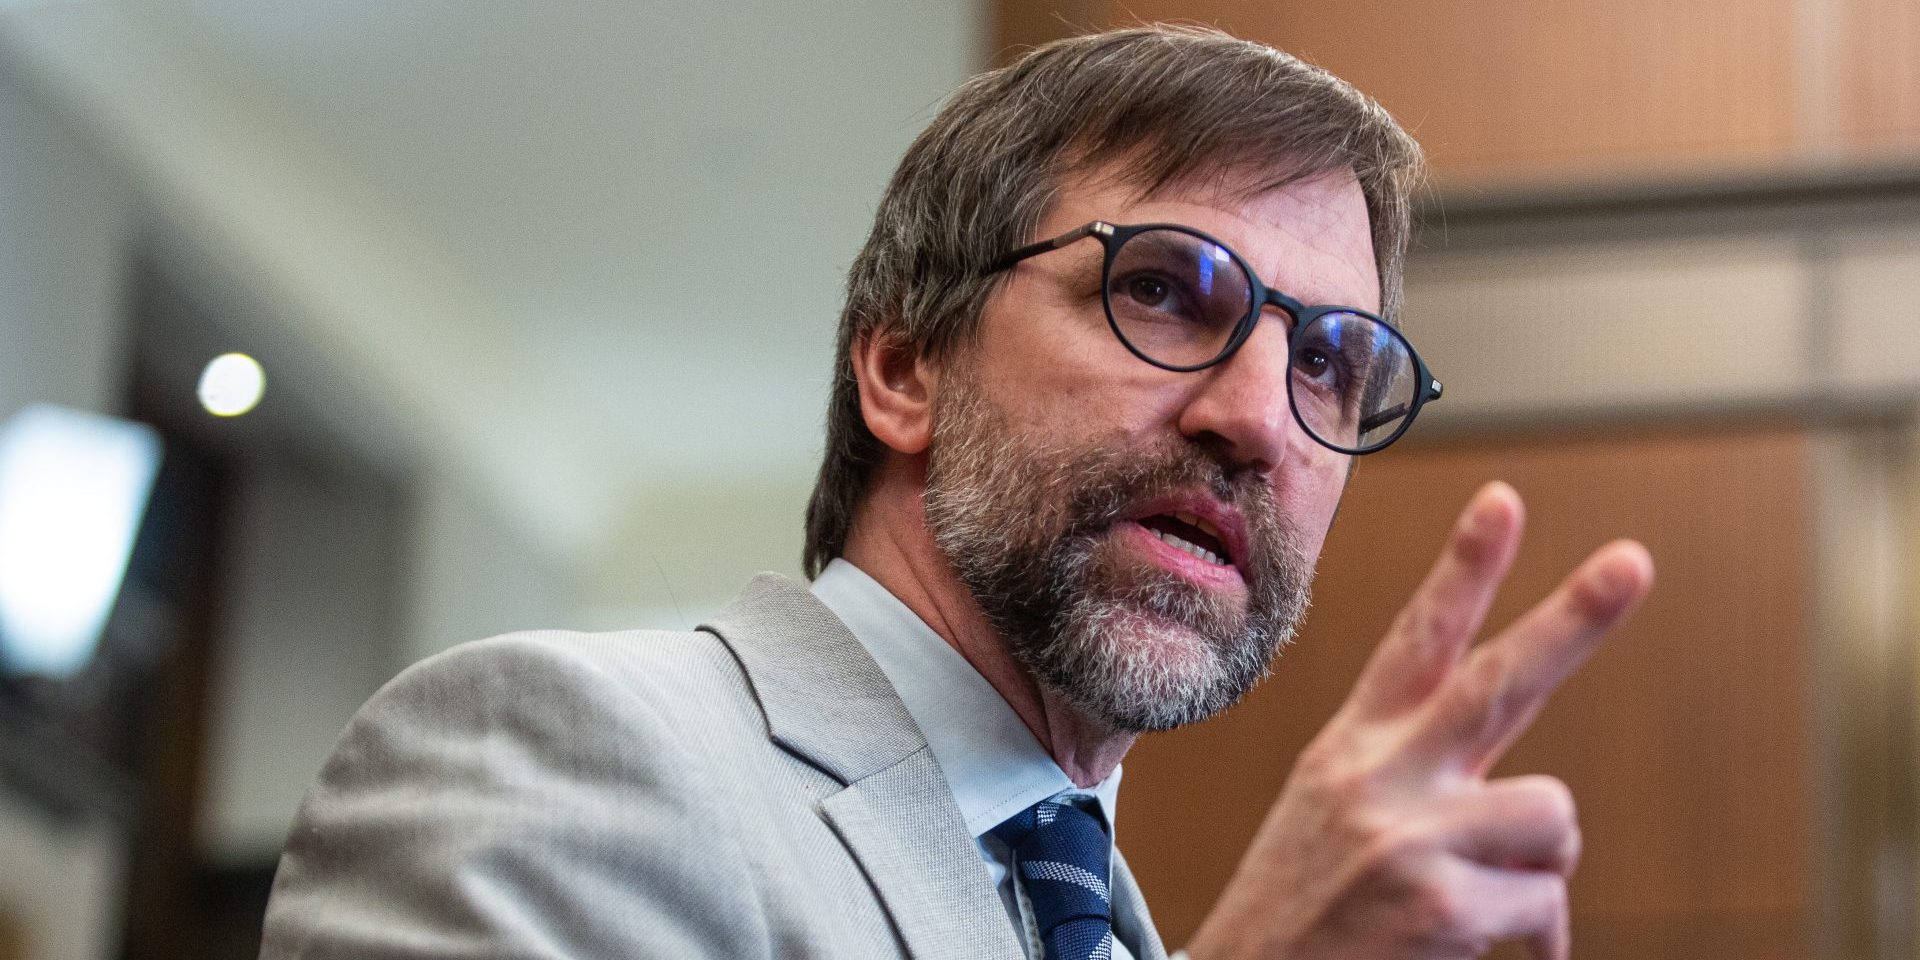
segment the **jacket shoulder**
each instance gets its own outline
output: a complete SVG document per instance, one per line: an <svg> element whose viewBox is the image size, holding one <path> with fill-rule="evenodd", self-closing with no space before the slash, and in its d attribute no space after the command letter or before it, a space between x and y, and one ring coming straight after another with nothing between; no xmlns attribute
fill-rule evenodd
<svg viewBox="0 0 1920 960"><path fill-rule="evenodd" d="M731 839L701 828L726 767L714 758L760 754L767 749L763 722L739 669L718 637L697 631L632 631L597 635L539 630L464 644L405 669L355 714L302 805L278 873L265 931L266 957L414 957L421 950L451 957L580 955L564 945L587 943L637 955L751 956L764 950L766 931L748 861Z"/></svg>

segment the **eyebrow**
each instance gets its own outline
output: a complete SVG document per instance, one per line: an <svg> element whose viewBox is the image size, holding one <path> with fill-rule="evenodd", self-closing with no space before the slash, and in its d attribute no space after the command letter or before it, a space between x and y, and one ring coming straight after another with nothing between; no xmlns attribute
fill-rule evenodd
<svg viewBox="0 0 1920 960"><path fill-rule="evenodd" d="M1105 253L1104 248L1091 244L1093 248L1090 255L1077 256L1073 265L1063 273L1074 288L1090 286L1098 288L1104 266Z"/></svg>

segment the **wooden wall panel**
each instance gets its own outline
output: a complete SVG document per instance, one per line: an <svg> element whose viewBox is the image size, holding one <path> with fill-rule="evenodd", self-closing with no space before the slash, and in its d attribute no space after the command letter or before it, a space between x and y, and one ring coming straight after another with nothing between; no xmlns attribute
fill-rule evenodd
<svg viewBox="0 0 1920 960"><path fill-rule="evenodd" d="M1920 7L1911 0L1841 0L1837 8L1838 47L1829 65L1835 74L1837 132L1844 142L1868 153L1890 153L1909 156L1920 150Z"/></svg>
<svg viewBox="0 0 1920 960"><path fill-rule="evenodd" d="M1733 8L1718 0L1618 0L1612 3L1512 3L1505 0L1323 0L1317 3L1256 0L1082 0L1067 19L1100 27L1146 21L1203 21L1303 56L1354 83L1387 106L1426 146L1443 186L1473 185L1495 180L1577 177L1730 164L1750 167L1783 157L1796 141L1793 0L1749 0ZM1034 31L1035 12L1054 4L1005 0L999 49L1062 34L1059 23Z"/></svg>
<svg viewBox="0 0 1920 960"><path fill-rule="evenodd" d="M989 60L996 65L1007 63L1032 46L1107 25L1104 0L994 0L989 9Z"/></svg>
<svg viewBox="0 0 1920 960"><path fill-rule="evenodd" d="M1513 2L1500 0L995 0L992 48L1001 62L1024 47L1086 29L1155 21L1205 22L1277 46L1331 69L1385 104L1426 145L1442 189L1764 174L1815 165L1920 162L1920 6L1909 0L1616 0L1610 3Z"/></svg>
<svg viewBox="0 0 1920 960"><path fill-rule="evenodd" d="M1324 0L1318 3L1234 3L1202 14L1190 0L1125 4L1146 19L1199 18L1287 50L1328 68L1378 99L1423 142L1443 186L1554 176L1583 177L1612 172L1732 163L1748 167L1785 154L1795 137L1793 63L1792 0L1748 0L1735 8L1718 0L1617 0L1611 3L1514 3L1507 0Z"/></svg>
<svg viewBox="0 0 1920 960"><path fill-rule="evenodd" d="M1449 443L1399 450L1362 462L1322 560L1314 610L1301 639L1280 658L1275 677L1229 714L1205 725L1143 740L1128 758L1117 831L1171 944L1184 942L1224 883L1298 751L1339 704L1372 647L1428 565L1458 507L1486 479L1507 479L1528 499L1531 520L1521 559L1489 622L1502 625L1531 604L1594 546L1622 534L1645 540L1660 566L1656 590L1643 610L1567 686L1498 772L1550 772L1566 779L1580 799L1588 851L1573 888L1577 955L1587 960L1798 960L1807 954L1809 895L1809 494L1806 438L1796 429L1745 429Z"/></svg>

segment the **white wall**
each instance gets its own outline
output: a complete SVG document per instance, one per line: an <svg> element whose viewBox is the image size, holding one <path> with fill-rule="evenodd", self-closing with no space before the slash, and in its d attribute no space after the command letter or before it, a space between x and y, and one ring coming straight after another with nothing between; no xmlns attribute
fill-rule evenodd
<svg viewBox="0 0 1920 960"><path fill-rule="evenodd" d="M634 501L624 533L610 540L619 547L595 558L583 579L582 614L595 629L690 629L720 610L757 572L770 571L800 577L804 511L814 478L813 469L786 469L772 463L754 471L720 470L701 478L688 477L660 484L660 493Z"/></svg>
<svg viewBox="0 0 1920 960"><path fill-rule="evenodd" d="M409 550L411 574L406 585L406 630L396 661L402 665L447 649L456 644L521 629L579 627L582 619L576 611L571 568L546 555L489 512L489 504L454 478L432 474L421 477L413 493Z"/></svg>
<svg viewBox="0 0 1920 960"><path fill-rule="evenodd" d="M351 714L397 669L396 652L403 628L401 596L407 578L395 533L404 522L404 506L395 491L369 475L276 456L247 464L237 482L241 489L227 554L233 582L229 608L221 612L223 644L213 687L201 837L214 861L247 868L278 857L296 806Z"/></svg>
<svg viewBox="0 0 1920 960"><path fill-rule="evenodd" d="M35 400L100 412L116 408L125 358L121 298L132 213L131 192L92 152L34 100L0 58L0 420ZM106 957L117 944L117 896L121 876L120 835L104 827L55 826L0 797L0 903L24 929L30 955L43 960L94 960Z"/></svg>
<svg viewBox="0 0 1920 960"><path fill-rule="evenodd" d="M132 215L131 191L68 127L46 112L0 59L0 419L35 400L106 413L118 399L125 352L120 313Z"/></svg>

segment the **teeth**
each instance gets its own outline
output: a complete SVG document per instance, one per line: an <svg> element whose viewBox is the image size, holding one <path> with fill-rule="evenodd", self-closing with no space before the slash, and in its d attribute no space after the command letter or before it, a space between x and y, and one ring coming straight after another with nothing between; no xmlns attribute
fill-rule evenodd
<svg viewBox="0 0 1920 960"><path fill-rule="evenodd" d="M1196 527L1210 535L1224 541L1224 537L1219 529L1211 522L1197 515L1181 512L1174 512L1173 516L1180 520Z"/></svg>
<svg viewBox="0 0 1920 960"><path fill-rule="evenodd" d="M1155 530L1148 530L1164 542L1207 562L1217 565L1225 565L1225 560L1210 550L1166 532Z"/></svg>

